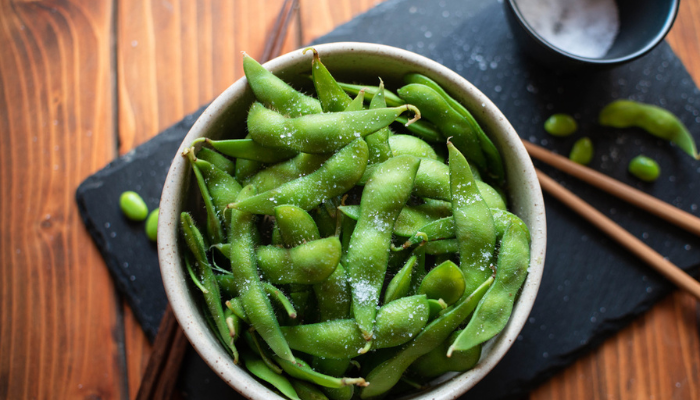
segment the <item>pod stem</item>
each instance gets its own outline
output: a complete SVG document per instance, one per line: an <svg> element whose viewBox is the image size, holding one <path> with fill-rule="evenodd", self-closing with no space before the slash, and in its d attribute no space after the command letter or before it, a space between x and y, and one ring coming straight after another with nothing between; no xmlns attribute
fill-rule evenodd
<svg viewBox="0 0 700 400"><path fill-rule="evenodd" d="M405 125L406 127L421 119L421 114L419 109L415 106L410 104L407 104L402 107L405 107L407 111L408 110L413 111L415 115L412 119L408 120Z"/></svg>

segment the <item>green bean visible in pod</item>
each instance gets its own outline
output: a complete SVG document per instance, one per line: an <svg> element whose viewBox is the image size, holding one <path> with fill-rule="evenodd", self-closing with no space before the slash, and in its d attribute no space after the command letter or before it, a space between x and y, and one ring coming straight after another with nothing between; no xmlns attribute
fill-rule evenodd
<svg viewBox="0 0 700 400"><path fill-rule="evenodd" d="M450 106L438 92L427 86L420 84L409 84L398 90L399 96L410 104L415 104L421 111L424 118L436 125L444 137L449 137L471 162L475 164L481 172L486 172L489 167L476 130L464 117L454 110ZM498 171L489 171L493 174Z"/></svg>
<svg viewBox="0 0 700 400"><path fill-rule="evenodd" d="M284 395L293 400L301 400L294 388L286 377L277 373L270 368L263 360L245 352L242 357L247 370L252 374L262 380L270 384L280 391Z"/></svg>
<svg viewBox="0 0 700 400"><path fill-rule="evenodd" d="M319 101L324 113L345 111L348 106L352 101L351 97L342 89L325 66L321 61L318 52L313 47L309 47L303 50L303 54L310 50L314 53L311 66L312 74L312 79Z"/></svg>
<svg viewBox="0 0 700 400"><path fill-rule="evenodd" d="M286 183L310 174L319 169L328 159L330 155L324 154L314 154L300 153L291 159L271 166L265 169L260 171L244 180L245 185L251 184L255 186L258 190L261 193L274 189Z"/></svg>
<svg viewBox="0 0 700 400"><path fill-rule="evenodd" d="M452 143L448 142L450 178L450 184L452 195L452 206L455 225L455 234L459 243L460 267L464 273L467 284L465 291L469 293L474 290L491 275L491 269L496 242L496 233L492 215L478 188L466 159Z"/></svg>
<svg viewBox="0 0 700 400"><path fill-rule="evenodd" d="M338 85L343 88L346 92L353 95L357 95L364 88L366 95L366 100L371 101L374 97L380 90L380 86L361 85L338 82ZM390 107L395 107L400 106L407 103L398 96L392 92L385 89L384 94L386 104Z"/></svg>
<svg viewBox="0 0 700 400"><path fill-rule="evenodd" d="M277 356L273 356L274 360L278 363L287 374L295 378L314 383L320 386L332 388L338 388L350 385L367 386L364 378L352 378L346 377L340 378L334 377L319 373L313 370L305 361L298 359L294 362L288 361Z"/></svg>
<svg viewBox="0 0 700 400"><path fill-rule="evenodd" d="M328 237L303 244L289 249L272 246L261 246L256 249L257 264L260 272L265 280L275 284L313 284L322 282L328 278L339 264L342 250L338 237Z"/></svg>
<svg viewBox="0 0 700 400"><path fill-rule="evenodd" d="M373 164L382 162L393 156L389 143L389 138L393 135L389 127L385 127L377 131L366 136L366 141L368 145L369 153L368 163ZM380 83L379 90L372 99L369 106L369 110L386 108L387 106L384 90L384 85L380 78Z"/></svg>
<svg viewBox="0 0 700 400"><path fill-rule="evenodd" d="M617 100L604 107L599 116L599 123L604 126L619 128L638 127L657 137L664 139L676 144L682 150L696 159L700 159L693 137L681 121L673 114L667 110L659 107L629 100Z"/></svg>
<svg viewBox="0 0 700 400"><path fill-rule="evenodd" d="M218 168L230 175L233 176L235 175L235 165L234 161L230 160L225 156L213 150L203 147L196 154L197 158L210 162Z"/></svg>
<svg viewBox="0 0 700 400"><path fill-rule="evenodd" d="M193 264L199 286L202 291L206 305L220 336L227 339L225 343L229 351L234 355L234 363L238 362L238 352L229 333L229 328L226 322L221 301L221 297L218 284L214 273L206 255L206 246L203 237L189 213L183 212L180 216L180 225L183 238L195 260ZM187 256L184 261L188 264L188 269L192 268L191 267Z"/></svg>
<svg viewBox="0 0 700 400"><path fill-rule="evenodd" d="M201 171L196 163L190 162L195 178L198 187L204 203L207 217L206 222L207 239L212 243L221 243L224 239L224 234L221 220L212 199ZM193 150L194 149L190 148L183 151L183 156L190 158Z"/></svg>
<svg viewBox="0 0 700 400"><path fill-rule="evenodd" d="M328 398L320 389L313 385L303 381L292 379L291 383L301 400L328 400Z"/></svg>
<svg viewBox="0 0 700 400"><path fill-rule="evenodd" d="M230 207L251 213L273 215L276 205L289 204L294 205L308 211L330 198L343 194L353 187L361 177L367 162L368 154L367 146L364 140L356 139L328 159L318 170L305 176L286 183L274 189L259 194L248 199L231 204Z"/></svg>
<svg viewBox="0 0 700 400"><path fill-rule="evenodd" d="M447 94L445 90L433 80L421 74L407 74L404 78L405 83L413 83L426 85L434 90L447 102L449 106L463 117L471 128L476 134L479 140L480 145L486 158L487 169L491 177L493 177L498 185L504 184L505 180L505 172L501 155L498 150L469 111L463 105Z"/></svg>
<svg viewBox="0 0 700 400"><path fill-rule="evenodd" d="M418 294L424 294L430 299L442 299L448 305L452 305L461 298L464 293L466 285L463 273L456 264L448 260L433 268L423 279L418 289Z"/></svg>
<svg viewBox="0 0 700 400"><path fill-rule="evenodd" d="M318 100L312 97L304 95L296 90L266 69L251 57L244 53L243 66L245 75L252 90L257 100L263 104L273 109L277 110L284 115L291 117L297 117L302 115L322 113L321 105Z"/></svg>
<svg viewBox="0 0 700 400"><path fill-rule="evenodd" d="M286 360L294 363L295 359L280 330L278 322L269 299L264 290L259 276L253 239L254 215L236 210L230 210L231 223L229 233L231 269L236 279L237 292L241 294L240 297L247 316L256 330L270 347L274 353ZM249 195L250 191L245 188L240 192L244 195Z"/></svg>
<svg viewBox="0 0 700 400"><path fill-rule="evenodd" d="M289 159L295 156L298 152L282 149L273 149L262 146L251 139L241 139L213 140L206 138L206 143L223 154L240 159L245 159L270 164L281 162Z"/></svg>
<svg viewBox="0 0 700 400"><path fill-rule="evenodd" d="M400 107L309 115L296 118L287 118L276 112L268 109L259 103L254 103L248 112L247 124L250 135L256 142L263 146L316 154L331 153L340 149L359 137L364 137L389 125L400 115L409 110L415 113L415 120L420 119L420 113L417 108L411 105L405 105Z"/></svg>
<svg viewBox="0 0 700 400"><path fill-rule="evenodd" d="M450 337L433 350L417 359L409 368L407 372L409 376L418 378L422 381L428 381L448 372L464 372L474 368L478 362L481 354L481 346L478 345L467 351L453 353L451 357L446 356L447 351L452 342L455 340L461 331L456 331L450 335Z"/></svg>
<svg viewBox="0 0 700 400"><path fill-rule="evenodd" d="M348 284L346 271L342 264L338 264L335 270L327 279L320 283L314 284L313 288L318 304L319 320L323 322L338 319L348 318L351 314L351 310L352 298Z"/></svg>
<svg viewBox="0 0 700 400"><path fill-rule="evenodd" d="M395 222L410 195L418 168L421 160L411 156L398 156L381 163L365 186L361 198L360 215L350 241L347 256L347 267L353 300L353 313L367 341L371 340L376 310L389 259L389 248Z"/></svg>
<svg viewBox="0 0 700 400"><path fill-rule="evenodd" d="M398 382L405 371L415 360L431 351L445 341L449 336L472 312L493 281L492 277L483 282L471 295L464 295L453 308L447 310L441 315L430 323L411 341L405 344L390 358L372 369L367 375L368 386L362 389L360 395L362 399L370 398L384 394L388 391Z"/></svg>
<svg viewBox="0 0 700 400"><path fill-rule="evenodd" d="M529 241L529 235L519 224L510 224L501 241L497 263L496 274L494 283L481 300L467 326L448 349L447 356L450 357L454 351L463 351L473 348L498 334L505 326L509 320L517 293L527 277L530 258Z"/></svg>
<svg viewBox="0 0 700 400"><path fill-rule="evenodd" d="M275 219L281 235L284 246L293 247L309 242L321 239L320 234L317 226L314 220L307 212L300 208L292 205L282 205L274 208Z"/></svg>

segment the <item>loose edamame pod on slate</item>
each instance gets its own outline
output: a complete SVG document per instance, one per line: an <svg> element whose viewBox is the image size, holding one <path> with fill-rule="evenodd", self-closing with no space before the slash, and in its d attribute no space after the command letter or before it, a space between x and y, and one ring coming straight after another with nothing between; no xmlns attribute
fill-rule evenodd
<svg viewBox="0 0 700 400"><path fill-rule="evenodd" d="M289 249L272 246L259 246L256 250L257 266L264 279L275 284L313 284L323 282L332 274L340 261L342 251L340 242L337 237L328 237L303 244Z"/></svg>
<svg viewBox="0 0 700 400"><path fill-rule="evenodd" d="M345 111L348 106L352 101L350 97L338 84L325 66L321 61L318 52L312 47L308 47L301 52L304 54L310 50L314 53L311 65L313 82L319 101L324 113Z"/></svg>
<svg viewBox="0 0 700 400"><path fill-rule="evenodd" d="M481 300L467 326L448 349L447 356L450 357L454 351L462 351L470 349L492 338L504 328L510 317L517 292L524 282L528 272L530 257L528 233L518 224L510 224L502 239L498 257L496 274L494 283Z"/></svg>
<svg viewBox="0 0 700 400"><path fill-rule="evenodd" d="M389 257L389 249L395 221L410 195L418 168L421 160L411 156L398 156L381 163L367 183L362 193L359 218L350 240L346 264L353 300L353 313L366 340L371 340L380 292L383 284Z"/></svg>
<svg viewBox="0 0 700 400"><path fill-rule="evenodd" d="M431 322L411 341L406 344L390 358L372 369L367 375L366 380L369 385L361 390L360 397L364 399L375 397L387 392L397 383L407 368L417 359L437 347L469 316L492 283L494 278L489 278L484 282L470 295L466 295L452 308L448 310Z"/></svg>
<svg viewBox="0 0 700 400"><path fill-rule="evenodd" d="M235 175L235 163L227 158L223 155L213 150L203 147L197 153L197 158L210 162L218 168L230 175L233 176Z"/></svg>
<svg viewBox="0 0 700 400"><path fill-rule="evenodd" d="M148 215L148 208L144 201L138 193L131 191L125 191L120 196L119 203L122 211L126 217L134 221L142 221L146 219Z"/></svg>
<svg viewBox="0 0 700 400"><path fill-rule="evenodd" d="M269 107L278 111L283 114L293 118L304 115L321 113L322 111L319 101L313 97L307 96L297 91L285 82L273 74L248 55L244 53L243 64L244 72L251 88L254 93L257 100Z"/></svg>
<svg viewBox="0 0 700 400"><path fill-rule="evenodd" d="M226 323L218 284L207 257L204 239L189 213L183 212L180 216L180 228L186 244L195 259L194 268L196 270L198 282L200 283L206 305L218 333L223 338L229 338L224 342L234 357L234 363L238 363L239 354L229 334L229 329ZM186 262L189 263L186 257Z"/></svg>
<svg viewBox="0 0 700 400"><path fill-rule="evenodd" d="M407 372L411 377L415 377L424 381L430 380L448 372L462 372L470 370L478 363L481 353L481 345L474 346L470 350L453 353L451 357L446 356L448 348L451 344L458 336L461 331L456 331L446 340L440 345L428 353L417 359L409 368Z"/></svg>
<svg viewBox="0 0 700 400"><path fill-rule="evenodd" d="M452 195L452 207L455 226L455 234L459 243L460 265L467 283L465 292L470 293L491 275L491 268L496 242L496 234L492 214L479 192L467 160L452 143L448 142L450 179L450 184Z"/></svg>
<svg viewBox="0 0 700 400"><path fill-rule="evenodd" d="M251 139L210 140L209 138L205 139L208 144L223 154L240 159L244 159L272 164L287 160L295 156L297 152L291 150L279 149L272 149L262 146Z"/></svg>
<svg viewBox="0 0 700 400"><path fill-rule="evenodd" d="M463 105L447 94L443 88L431 79L423 75L417 74L407 74L404 79L408 83L418 83L423 84L431 88L440 94L450 106L454 110L462 116L476 133L481 147L486 158L487 168L490 175L499 186L505 184L505 172L501 155L498 150L469 111Z"/></svg>
<svg viewBox="0 0 700 400"><path fill-rule="evenodd" d="M315 171L328 160L329 154L314 154L300 153L291 159L271 166L254 174L243 181L246 185L251 184L255 186L260 193L276 188L286 183L307 175ZM239 163L243 161L248 160L239 160Z"/></svg>
<svg viewBox="0 0 700 400"><path fill-rule="evenodd" d="M275 218L284 244L289 247L294 247L312 241L321 239L319 231L314 220L307 212L300 208L292 205L283 205L275 207L274 212Z"/></svg>
<svg viewBox="0 0 700 400"><path fill-rule="evenodd" d="M353 187L361 177L367 162L368 154L367 144L359 137L329 158L318 170L305 176L286 183L276 188L230 205L228 206L239 210L253 213L270 215L274 214L274 207L278 205L289 204L297 206L307 211L312 209L327 199L344 193Z"/></svg>
<svg viewBox="0 0 700 400"><path fill-rule="evenodd" d="M657 137L667 140L674 143L685 152L696 159L700 159L694 139L682 122L673 114L667 110L659 107L629 100L616 100L604 107L599 116L599 123L604 126L608 126L617 128L638 127Z"/></svg>
<svg viewBox="0 0 700 400"><path fill-rule="evenodd" d="M436 125L444 137L449 137L466 157L479 168L480 172L485 172L488 168L485 155L480 144L478 135L473 126L469 124L465 118L456 111L452 109L440 94L430 87L420 84L409 84L398 90L399 96L408 103L413 104L420 109L423 117ZM498 171L490 171L494 173Z"/></svg>
<svg viewBox="0 0 700 400"><path fill-rule="evenodd" d="M400 115L409 110L415 113L414 121L420 119L420 112L415 106L405 105L393 108L382 108L378 109L308 115L296 118L287 118L277 112L267 109L260 103L255 102L249 111L247 121L248 130L253 140L263 146L316 154L333 152L345 146L357 138L365 136L389 125Z"/></svg>
<svg viewBox="0 0 700 400"><path fill-rule="evenodd" d="M427 298L436 300L441 299L448 305L452 305L461 298L465 290L466 283L462 272L456 264L448 260L432 269L423 279L418 289L418 294L425 294Z"/></svg>
<svg viewBox="0 0 700 400"><path fill-rule="evenodd" d="M230 210L231 223L229 233L231 270L236 278L236 286L247 316L255 330L259 333L274 353L286 360L294 363L295 359L281 332L269 299L263 289L258 272L252 232L255 228L253 222L254 215L236 210ZM250 190L244 188L241 192L244 196L249 194Z"/></svg>

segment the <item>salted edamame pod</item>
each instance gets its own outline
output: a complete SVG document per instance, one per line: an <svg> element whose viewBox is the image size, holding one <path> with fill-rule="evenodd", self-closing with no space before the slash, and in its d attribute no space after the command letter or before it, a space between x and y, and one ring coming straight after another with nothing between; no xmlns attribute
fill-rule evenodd
<svg viewBox="0 0 700 400"><path fill-rule="evenodd" d="M242 139L212 140L207 138L205 142L223 154L240 159L244 159L272 164L287 160L295 156L297 152L289 150L279 149L272 149L262 146L251 139Z"/></svg>
<svg viewBox="0 0 700 400"><path fill-rule="evenodd" d="M341 253L341 245L338 237L329 237L309 242L289 249L275 246L260 246L256 250L257 265L264 279L275 284L313 284L323 282L332 274L340 261Z"/></svg>
<svg viewBox="0 0 700 400"><path fill-rule="evenodd" d="M274 215L274 209L277 205L288 204L294 205L308 211L330 198L344 193L354 186L361 177L367 162L368 154L367 146L364 140L358 138L348 145L344 147L326 161L318 170L305 176L286 183L276 188L230 205L228 206L236 209L257 214Z"/></svg>
<svg viewBox="0 0 700 400"><path fill-rule="evenodd" d="M244 180L245 185L251 184L255 186L260 194L276 188L286 183L310 174L317 170L331 157L327 154L315 154L299 153L298 155L286 161L278 163L258 172ZM239 163L247 160L238 160Z"/></svg>
<svg viewBox="0 0 700 400"><path fill-rule="evenodd" d="M314 220L307 212L300 208L292 205L284 205L275 207L274 211L275 217L283 243L289 247L294 247L309 242L321 239L320 234L317 226Z"/></svg>
<svg viewBox="0 0 700 400"><path fill-rule="evenodd" d="M418 378L422 381L426 381L437 377L448 372L463 372L471 369L478 363L481 353L481 345L474 346L471 350L453 353L451 357L446 356L448 347L455 341L461 331L455 332L439 346L416 360L409 368L407 372L409 376Z"/></svg>
<svg viewBox="0 0 700 400"><path fill-rule="evenodd" d="M352 100L345 91L341 88L320 59L319 54L312 46L303 50L303 54L310 50L313 52L313 56L311 68L312 70L312 79L319 101L324 112L334 112L345 111Z"/></svg>

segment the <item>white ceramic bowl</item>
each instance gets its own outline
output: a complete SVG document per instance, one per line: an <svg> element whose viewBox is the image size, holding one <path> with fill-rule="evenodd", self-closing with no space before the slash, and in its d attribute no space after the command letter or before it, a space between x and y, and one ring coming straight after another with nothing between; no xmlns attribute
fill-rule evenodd
<svg viewBox="0 0 700 400"><path fill-rule="evenodd" d="M519 216L529 227L532 235L531 256L529 274L509 321L503 332L485 346L481 359L474 369L437 384L429 391L412 396L413 399L454 399L470 389L494 367L514 342L526 321L533 305L541 280L545 255L546 235L545 212L541 190L531 161L516 132L496 106L474 86L456 73L432 60L408 51L384 45L350 42L325 44L316 46L324 63L338 80L357 81L375 85L379 75L390 88L400 86L403 75L410 72L418 72L433 79L470 110L501 152L507 172L510 210ZM268 400L280 397L249 375L245 369L236 365L209 328L197 305L199 293L194 291L182 262L181 251L178 245L178 224L180 211L186 210L191 201L187 194L190 187L190 167L180 154L189 143L200 137L218 138L244 135L246 113L254 98L245 78L241 78L217 97L196 122L184 140L170 167L161 198L158 232L158 250L162 277L167 295L176 317L192 345L210 367L232 387L250 399ZM297 87L310 86L304 75L310 73L311 53L303 54L300 49L266 62L265 67Z"/></svg>

